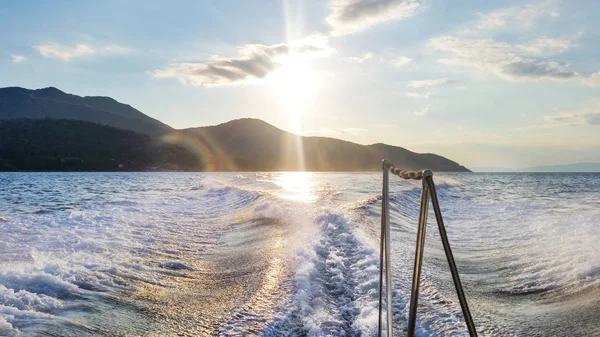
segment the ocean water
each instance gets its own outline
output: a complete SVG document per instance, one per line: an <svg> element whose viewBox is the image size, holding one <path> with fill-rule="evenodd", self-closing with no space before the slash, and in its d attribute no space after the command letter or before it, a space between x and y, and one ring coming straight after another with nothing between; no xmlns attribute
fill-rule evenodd
<svg viewBox="0 0 600 337"><path fill-rule="evenodd" d="M374 173L0 173L0 336L376 336L377 327L378 255L381 175ZM600 336L600 174L437 174L434 178L449 236L476 326L481 336ZM435 223L430 213L425 252L417 332L419 336L467 336ZM420 193L420 183L391 177L393 313L396 335L405 334Z"/></svg>

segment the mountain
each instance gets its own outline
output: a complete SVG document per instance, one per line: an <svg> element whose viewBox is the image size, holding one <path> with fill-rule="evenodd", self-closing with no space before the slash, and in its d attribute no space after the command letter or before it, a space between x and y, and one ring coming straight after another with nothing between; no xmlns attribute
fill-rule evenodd
<svg viewBox="0 0 600 337"><path fill-rule="evenodd" d="M380 163L383 158L388 158L399 167L410 169L429 168L435 171L469 171L462 166L443 157L431 154L418 154L402 148L381 144L365 146L337 139L318 137L301 137L281 130L263 121L254 119L241 119L214 126L174 131L163 136L157 137L89 122L63 119L12 119L0 121L0 171L137 171L160 170L213 171L286 171L297 170L320 171L373 171L381 169ZM303 153L304 166L299 159L298 153Z"/></svg>
<svg viewBox="0 0 600 337"><path fill-rule="evenodd" d="M0 171L135 171L158 170L200 170L204 169L198 157L184 148L161 141L148 135L87 122L74 120L34 119L13 119L9 120L0 120Z"/></svg>
<svg viewBox="0 0 600 337"><path fill-rule="evenodd" d="M302 170L313 171L372 171L381 170L381 159L386 158L399 167L406 169L416 169L429 168L435 171L453 171L468 172L469 170L455 162L436 154L418 154L400 147L382 144L362 145L337 139L321 137L302 137L279 129L261 120L255 119L239 119L218 125L180 130L168 134L165 139L190 149L201 155L208 168L213 170L286 171Z"/></svg>
<svg viewBox="0 0 600 337"><path fill-rule="evenodd" d="M600 163L572 163L574 164L558 165L548 165L529 167L522 170L525 172L600 172Z"/></svg>
<svg viewBox="0 0 600 337"><path fill-rule="evenodd" d="M10 87L0 89L0 170L77 170L105 171L118 170L154 170L233 171L372 171L381 170L381 160L385 157L399 167L406 169L418 169L427 168L437 171L454 171L469 172L466 168L446 158L433 154L419 154L400 147L383 144L363 145L337 139L321 137L303 137L279 129L259 119L240 119L213 126L175 130L129 106L107 97L84 97L67 94L53 87L35 90Z"/></svg>
<svg viewBox="0 0 600 337"><path fill-rule="evenodd" d="M146 115L130 106L119 102L109 97L83 97L65 93L54 87L32 90L16 87L0 88L0 119L29 118L37 119L41 118L70 119L92 122L156 136L172 131L173 129L167 125Z"/></svg>

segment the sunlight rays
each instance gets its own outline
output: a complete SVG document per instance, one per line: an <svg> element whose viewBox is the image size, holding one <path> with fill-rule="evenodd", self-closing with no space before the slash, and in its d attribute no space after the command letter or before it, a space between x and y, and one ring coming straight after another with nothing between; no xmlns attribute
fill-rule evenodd
<svg viewBox="0 0 600 337"><path fill-rule="evenodd" d="M307 102L315 96L319 87L317 78L314 72L308 63L307 59L301 57L301 51L292 43L301 39L305 36L302 24L303 20L302 16L304 12L302 8L303 4L300 2L294 2L287 0L283 0L283 4L285 16L286 31L287 43L289 47L288 55L281 60L281 67L272 73L269 79L269 82L272 89L286 104L288 120L288 130L297 135L294 140L297 154L297 165L296 170L301 171L305 170L305 160L301 134L302 132L302 111Z"/></svg>

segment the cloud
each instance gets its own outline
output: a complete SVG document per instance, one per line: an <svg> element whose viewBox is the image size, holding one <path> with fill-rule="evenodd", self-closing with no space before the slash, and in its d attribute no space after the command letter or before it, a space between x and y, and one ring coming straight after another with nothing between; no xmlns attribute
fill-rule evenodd
<svg viewBox="0 0 600 337"><path fill-rule="evenodd" d="M600 85L600 73L595 73L586 77L570 69L568 65L564 65L557 62L528 58L518 55L518 51L522 51L525 45L512 46L506 43L496 41L492 39L463 39L449 36L429 40L428 46L438 50L449 52L453 54L453 58L442 58L437 61L447 64L475 67L491 72L507 80L522 81L540 81L544 80L559 81L576 81L589 85ZM535 45L540 42L536 40L530 45Z"/></svg>
<svg viewBox="0 0 600 337"><path fill-rule="evenodd" d="M63 60L67 62L74 58L95 54L96 50L89 46L84 44L77 44L73 47L66 46L51 42L47 44L43 45L39 45L33 46L40 54L46 57L53 58L58 58Z"/></svg>
<svg viewBox="0 0 600 337"><path fill-rule="evenodd" d="M445 78L439 78L441 79L422 80L412 81L407 85L413 88L425 88L442 85L448 83L448 80Z"/></svg>
<svg viewBox="0 0 600 337"><path fill-rule="evenodd" d="M111 44L101 47L100 46L96 47L84 44L77 44L73 47L52 42L46 44L32 46L43 56L53 58L57 58L67 62L80 57L93 55L98 53L111 54L125 54L133 51L129 47Z"/></svg>
<svg viewBox="0 0 600 337"><path fill-rule="evenodd" d="M190 85L210 87L256 83L261 81L270 73L281 66L281 61L287 57L298 57L307 58L328 56L336 51L328 45L328 39L321 35L315 35L287 44L276 44L272 45L250 44L239 47L237 55L232 57L213 56L209 61L199 62L193 62L174 64L162 69L151 72L152 76L159 78L173 77L179 79L182 83Z"/></svg>
<svg viewBox="0 0 600 337"><path fill-rule="evenodd" d="M397 67L401 67L405 65L406 65L412 61L412 59L407 57L401 56L392 60L392 63Z"/></svg>
<svg viewBox="0 0 600 337"><path fill-rule="evenodd" d="M596 72L587 77L583 78L582 81L584 84L592 86L600 86L600 72Z"/></svg>
<svg viewBox="0 0 600 337"><path fill-rule="evenodd" d="M429 92L424 93L410 92L404 92L403 95L407 97L418 98L426 98L424 99L431 97L432 94Z"/></svg>
<svg viewBox="0 0 600 337"><path fill-rule="evenodd" d="M11 59L13 63L20 63L26 60L26 58L24 56L20 55L11 55Z"/></svg>
<svg viewBox="0 0 600 337"><path fill-rule="evenodd" d="M363 56L359 57L351 57L348 59L354 62L361 63L362 63L367 60L372 58L373 56L374 55L370 52L366 52L368 53L363 54Z"/></svg>
<svg viewBox="0 0 600 337"><path fill-rule="evenodd" d="M358 32L380 23L398 20L413 16L416 10L420 7L420 3L416 0L332 0L332 13L325 19L332 27L331 35L336 36L351 34Z"/></svg>
<svg viewBox="0 0 600 337"><path fill-rule="evenodd" d="M539 18L548 17L554 18L559 16L557 9L557 1L551 0L541 2L520 6L516 6L493 11L485 14L483 13L477 13L479 19L475 25L477 30L492 30L507 27L515 28L513 27L530 28Z"/></svg>
<svg viewBox="0 0 600 337"><path fill-rule="evenodd" d="M131 48L124 46L116 45L112 44L110 45L106 45L103 49L104 51L108 53L119 54L126 54L131 52L132 50Z"/></svg>
<svg viewBox="0 0 600 337"><path fill-rule="evenodd" d="M600 125L600 101L594 109L579 112L561 113L557 115L551 116L545 116L544 119L545 122L551 125L567 125L571 126L588 125Z"/></svg>
<svg viewBox="0 0 600 337"><path fill-rule="evenodd" d="M424 116L428 114L430 107L430 105L427 105L421 109L414 111L414 114L418 116Z"/></svg>
<svg viewBox="0 0 600 337"><path fill-rule="evenodd" d="M537 56L544 55L551 55L561 53L567 50L572 47L573 41L566 39L554 39L545 37L541 37L528 43L516 45L517 50L519 50L523 53L529 55Z"/></svg>

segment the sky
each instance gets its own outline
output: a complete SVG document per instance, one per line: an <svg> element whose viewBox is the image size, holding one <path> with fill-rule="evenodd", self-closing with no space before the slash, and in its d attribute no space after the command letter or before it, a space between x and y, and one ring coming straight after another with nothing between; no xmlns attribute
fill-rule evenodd
<svg viewBox="0 0 600 337"><path fill-rule="evenodd" d="M404 147L412 151L440 154L471 168L499 167L510 168L580 162L600 162L600 19L600 1L559 1L335 0L301 1L274 0L232 1L8 1L0 1L0 87L19 86L32 89L52 86L77 95L110 96L176 128L212 125L243 117L259 118L278 127L304 135L334 137L362 144L385 143Z"/></svg>

